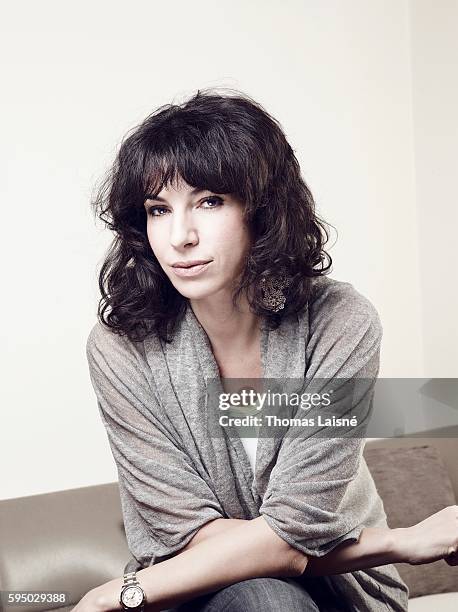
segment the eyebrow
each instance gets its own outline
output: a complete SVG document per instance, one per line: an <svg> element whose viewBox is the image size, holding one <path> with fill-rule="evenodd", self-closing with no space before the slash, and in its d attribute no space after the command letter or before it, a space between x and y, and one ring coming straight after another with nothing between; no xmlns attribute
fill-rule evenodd
<svg viewBox="0 0 458 612"><path fill-rule="evenodd" d="M159 196L155 196L152 194L147 193L145 196L145 201L147 200L156 201L160 202L167 203L167 201ZM188 193L192 196L209 190L200 189L199 187L193 189Z"/></svg>

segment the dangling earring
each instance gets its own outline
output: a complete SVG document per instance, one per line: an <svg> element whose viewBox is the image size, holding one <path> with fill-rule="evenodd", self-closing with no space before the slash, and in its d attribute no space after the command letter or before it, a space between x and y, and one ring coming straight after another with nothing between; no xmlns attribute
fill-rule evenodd
<svg viewBox="0 0 458 612"><path fill-rule="evenodd" d="M272 278L261 277L261 286L264 292L264 297L263 302L265 307L273 312L277 312L284 308L286 299L282 289L290 284L290 279L284 276Z"/></svg>

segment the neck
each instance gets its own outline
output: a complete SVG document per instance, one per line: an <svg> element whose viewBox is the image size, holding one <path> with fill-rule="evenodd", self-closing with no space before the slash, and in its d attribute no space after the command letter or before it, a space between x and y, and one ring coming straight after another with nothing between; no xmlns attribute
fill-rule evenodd
<svg viewBox="0 0 458 612"><path fill-rule="evenodd" d="M213 347L218 348L222 347L226 350L242 350L258 340L260 331L261 318L250 311L246 297L241 298L238 307L234 308L230 297L215 295L203 300L189 300L190 305L197 319L204 329Z"/></svg>

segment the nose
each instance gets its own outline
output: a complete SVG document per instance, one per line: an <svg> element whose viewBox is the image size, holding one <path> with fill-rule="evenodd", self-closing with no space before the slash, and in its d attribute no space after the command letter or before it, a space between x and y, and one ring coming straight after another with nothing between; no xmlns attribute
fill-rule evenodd
<svg viewBox="0 0 458 612"><path fill-rule="evenodd" d="M189 244L193 245L197 244L198 240L197 228L195 226L192 218L185 210L181 214L177 213L171 216L173 217L170 229L170 245L177 249L183 248Z"/></svg>

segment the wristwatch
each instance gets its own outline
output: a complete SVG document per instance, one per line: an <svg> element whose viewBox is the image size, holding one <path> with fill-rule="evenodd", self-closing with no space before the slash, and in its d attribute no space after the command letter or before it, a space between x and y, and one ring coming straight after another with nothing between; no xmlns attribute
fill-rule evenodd
<svg viewBox="0 0 458 612"><path fill-rule="evenodd" d="M124 581L119 600L123 610L139 612L143 612L146 601L146 596L136 577L136 571L124 573Z"/></svg>

